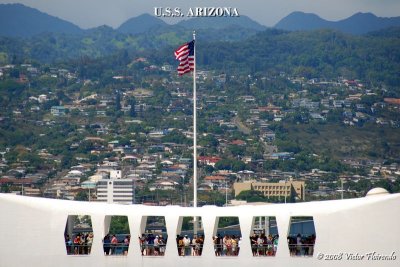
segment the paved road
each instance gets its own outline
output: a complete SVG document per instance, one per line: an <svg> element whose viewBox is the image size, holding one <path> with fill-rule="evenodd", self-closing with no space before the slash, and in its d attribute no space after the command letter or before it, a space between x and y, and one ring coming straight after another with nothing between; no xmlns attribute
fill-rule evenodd
<svg viewBox="0 0 400 267"><path fill-rule="evenodd" d="M249 134L251 133L251 129L246 126L240 119L238 116L235 116L233 119L233 123L238 127L239 131L240 131L245 134Z"/></svg>

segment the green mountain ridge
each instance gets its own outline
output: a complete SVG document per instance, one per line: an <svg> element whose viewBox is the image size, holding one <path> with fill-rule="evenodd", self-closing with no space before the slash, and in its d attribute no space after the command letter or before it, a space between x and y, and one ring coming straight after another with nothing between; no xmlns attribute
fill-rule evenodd
<svg viewBox="0 0 400 267"><path fill-rule="evenodd" d="M390 28L377 31L364 35L356 35L346 34L336 30L322 30L289 32L284 30L268 29L262 31L228 24L223 28L218 29L198 28L197 33L198 55L197 60L199 67L224 72L230 71L234 72L251 73L274 71L281 71L308 78L320 77L331 78L344 77L363 80L369 82L376 82L398 87L400 83L400 28ZM131 55L148 57L153 64L176 63L171 52L179 45L192 39L192 30L185 28L180 25L174 25L138 34L122 33L108 26L104 25L83 32L79 34L69 33L41 33L28 38L12 37L0 37L0 64L21 63L28 61L36 61L44 63L66 62L83 58L88 58L95 60L126 52ZM143 16L148 18L152 16Z"/></svg>
<svg viewBox="0 0 400 267"><path fill-rule="evenodd" d="M148 14L142 14L142 15L135 17L129 19L122 24L117 28L118 31L122 33L126 33L135 34L144 33L148 31L157 29L161 28L163 29L169 26L169 25L162 20Z"/></svg>
<svg viewBox="0 0 400 267"><path fill-rule="evenodd" d="M36 9L25 6L21 4L0 4L0 36L13 37L21 37L28 38L36 35L45 33L66 34L84 34L95 30L101 26L86 30L84 30L69 22L42 12ZM236 27L250 30L252 33L266 29L266 28L248 17L244 16L232 18L193 18L179 22L173 25L169 25L159 18L148 14L143 14L139 16L131 18L121 24L118 28L114 29L106 25L105 26L122 33L134 35L157 31L170 32L180 28L194 30L203 29L218 30Z"/></svg>
<svg viewBox="0 0 400 267"><path fill-rule="evenodd" d="M227 72L256 73L281 71L309 79L317 77L328 78L345 77L351 79L360 79L370 83L383 83L389 86L400 87L400 39L398 33L400 29L387 31L382 35L373 34L364 36L354 36L331 30L318 30L310 32L291 32L269 29L242 39L235 39L225 35L226 41L221 41L221 31L198 30L197 61L200 68ZM80 35L54 34L44 34L33 37L28 41L17 38L0 37L0 49L3 53L3 63L20 63L31 60L47 63L64 62L85 57L99 60L125 51L138 57L143 56L147 57L152 64L161 65L165 63L176 64L172 53L177 46L190 39L192 34L190 30L180 29L176 31L160 33L149 33L138 35L122 34L105 26Z"/></svg>
<svg viewBox="0 0 400 267"><path fill-rule="evenodd" d="M17 37L31 37L38 34L49 33L81 34L94 29L84 30L72 23L21 4L0 4L0 36ZM210 30L230 30L234 28L247 29L252 34L268 28L244 15L237 17L201 17L191 18L169 25L159 18L148 14L142 14L142 15L128 19L114 30L124 33L137 35L160 30L167 32L175 31L178 28L193 30L209 29ZM348 18L337 21L330 21L320 18L318 15L300 12L293 12L278 22L274 28L292 31L302 30L331 29L353 34L362 34L386 28L400 26L400 17L396 17L388 18L378 17L371 13L356 13ZM246 38L250 34L241 34Z"/></svg>
<svg viewBox="0 0 400 267"><path fill-rule="evenodd" d="M228 28L233 26L258 31L262 31L268 28L246 16L242 15L239 17L199 17L181 21L175 25L188 29L196 30L201 29L221 29Z"/></svg>
<svg viewBox="0 0 400 267"><path fill-rule="evenodd" d="M28 37L47 32L51 32L75 34L80 34L83 30L72 23L53 16L51 16L36 9L25 6L21 4L2 4L0 7L0 36L21 37Z"/></svg>
<svg viewBox="0 0 400 267"><path fill-rule="evenodd" d="M307 31L321 29L332 29L341 31L345 33L356 34L363 34L391 27L400 27L400 17L394 17L388 18L378 17L371 13L357 13L345 19L337 21L329 21L321 18L316 14L300 12L293 12L278 22L274 27L280 29L292 31Z"/></svg>

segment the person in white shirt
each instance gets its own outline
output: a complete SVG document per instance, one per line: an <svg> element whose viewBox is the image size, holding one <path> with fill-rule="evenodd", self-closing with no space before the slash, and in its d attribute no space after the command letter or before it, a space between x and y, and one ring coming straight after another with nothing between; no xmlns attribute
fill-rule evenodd
<svg viewBox="0 0 400 267"><path fill-rule="evenodd" d="M190 244L191 246L191 241L189 237L186 234L183 239L184 251L185 252L184 255L186 256L190 256L191 254L191 249Z"/></svg>
<svg viewBox="0 0 400 267"><path fill-rule="evenodd" d="M298 234L296 240L296 246L297 244L296 248L297 252L296 250L296 255L300 255L302 254L301 250L302 252L302 238L300 234Z"/></svg>
<svg viewBox="0 0 400 267"><path fill-rule="evenodd" d="M154 240L154 251L155 249L154 255L158 256L159 254L159 237L158 234Z"/></svg>

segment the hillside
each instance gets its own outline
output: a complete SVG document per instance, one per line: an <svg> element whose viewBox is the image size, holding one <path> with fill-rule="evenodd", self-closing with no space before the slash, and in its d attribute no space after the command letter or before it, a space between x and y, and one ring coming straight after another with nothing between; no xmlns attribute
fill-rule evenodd
<svg viewBox="0 0 400 267"><path fill-rule="evenodd" d="M157 32L159 34L172 33L181 30L205 30L204 34L209 38L209 35L220 34L222 40L239 40L250 36L257 32L263 31L268 28L246 16L242 15L239 17L205 17L192 18L181 21L173 25L169 25L162 20L149 14L144 14L129 19L120 25L116 30L121 33L137 35ZM0 36L15 37L31 37L38 34L49 33L80 34L86 32L72 23L20 4L0 4ZM278 22L274 28L291 31L307 31L319 29L331 29L353 34L363 34L391 27L400 27L400 17L392 17L390 18L378 17L371 13L357 13L348 18L337 21L329 21L321 18L317 15L308 13L298 12L293 12ZM231 36L236 31L240 31L240 35Z"/></svg>
<svg viewBox="0 0 400 267"><path fill-rule="evenodd" d="M267 28L245 16L228 18L193 18L182 21L174 25L169 25L160 19L148 14L142 14L142 15L128 19L116 29L119 33L137 35L164 35L160 39L171 39L171 35L179 35L183 32L187 32L195 30L203 30L204 35L207 39L234 40L243 39ZM39 34L45 34L49 33L60 34L90 34L98 28L83 30L71 23L39 11L39 10L25 6L21 4L0 4L0 36L9 37L32 37Z"/></svg>
<svg viewBox="0 0 400 267"><path fill-rule="evenodd" d="M52 33L61 33L78 34L84 32L79 27L69 22L47 14L26 6L19 4L4 4L0 6L0 36L29 37L45 32Z"/></svg>
<svg viewBox="0 0 400 267"><path fill-rule="evenodd" d="M293 12L284 18L279 21L274 27L274 28L292 31L313 30L323 28L327 28L331 27L330 22L325 20L321 18L317 15L310 13L297 12Z"/></svg>
<svg viewBox="0 0 400 267"><path fill-rule="evenodd" d="M128 33L135 34L142 33L159 28L167 27L169 25L163 21L162 20L148 14L144 14L137 17L134 17L128 20L119 26L117 30L120 32L124 33Z"/></svg>
<svg viewBox="0 0 400 267"><path fill-rule="evenodd" d="M198 63L200 68L237 72L244 72L253 73L271 71L281 71L308 78L318 77L335 78L341 76L354 79L361 79L367 82L384 83L388 86L398 87L400 83L400 39L397 31L386 31L383 36L378 35L356 36L347 35L340 32L328 30L321 30L309 32L288 32L270 29L262 32L255 32L249 36L249 30L233 28L229 30L198 30ZM0 46L3 56L10 63L31 59L41 62L56 62L74 59L84 56L91 58L96 58L108 56L121 50L126 50L149 57L155 64L176 63L171 53L176 46L190 39L193 31L178 28L174 31L156 32L148 33L135 36L120 33L107 26L103 26L89 31L82 35L44 34L33 37L27 42L14 38L0 38Z"/></svg>
<svg viewBox="0 0 400 267"><path fill-rule="evenodd" d="M342 76L362 79L368 81L377 81L384 82L388 85L400 86L400 80L398 74L400 70L400 39L395 37L352 36L335 31L329 30L321 30L309 32L286 32L274 30L269 30L257 34L245 41L233 43L219 42L206 45L199 53L199 63L209 67L228 70L239 70L252 73L278 70L304 77L311 78L320 76L332 78Z"/></svg>
<svg viewBox="0 0 400 267"><path fill-rule="evenodd" d="M266 29L266 27L246 16L242 16L238 17L210 17L204 18L206 17L193 18L179 22L175 25L188 29L196 30L201 29L219 29L230 28L233 26L258 31L262 31Z"/></svg>
<svg viewBox="0 0 400 267"><path fill-rule="evenodd" d="M221 19L222 18L196 18L180 22L176 25L169 25L158 19L149 15L143 15L129 20L116 30L106 25L83 31L77 27L33 9L19 5L0 5L1 9L10 8L9 12L15 15L14 19L8 18L9 22L16 21L22 25L27 20L19 17L22 11L29 13L31 18L40 18L47 22L55 20L51 28L45 27L45 23L34 31L27 26L27 32L15 31L11 37L0 37L0 63L20 63L27 60L32 60L45 63L63 62L87 57L92 59L101 58L125 51L138 56L145 56L151 59L155 64L176 63L170 52L176 47L192 38L192 30L196 29L198 44L198 63L200 68L212 69L224 71L255 73L273 71L280 71L307 78L319 77L330 78L344 77L398 87L400 83L400 41L398 28L394 27L377 30L366 35L349 35L336 30L322 30L289 32L275 29L268 29L246 17ZM329 25L329 23L312 14L294 13L286 21L291 17L293 23L305 16L304 22L310 27L314 25ZM336 24L344 29L353 22L362 23L366 20L382 19L370 14L357 14ZM1 24L0 30L7 31L6 27ZM395 17L383 21L396 21ZM371 25L365 23L368 29L373 29ZM65 24L71 27L60 27ZM32 27L37 24L31 22ZM41 29L46 32L39 33Z"/></svg>
<svg viewBox="0 0 400 267"><path fill-rule="evenodd" d="M356 157L361 158L379 157L384 158L391 158L396 159L400 151L400 135L398 129L384 128L379 128L372 125L361 128L346 127L342 125L328 124L320 125L316 124L312 125L306 125L284 124L287 131L287 138L306 149L316 154L323 154L330 155L335 159Z"/></svg>
<svg viewBox="0 0 400 267"><path fill-rule="evenodd" d="M321 18L314 14L299 12L293 12L278 22L274 28L292 31L308 31L318 29L332 29L341 31L345 33L356 34L364 34L368 32L375 31L386 28L400 26L400 17L384 18L378 17L371 13L357 13L348 18L337 21L329 21Z"/></svg>

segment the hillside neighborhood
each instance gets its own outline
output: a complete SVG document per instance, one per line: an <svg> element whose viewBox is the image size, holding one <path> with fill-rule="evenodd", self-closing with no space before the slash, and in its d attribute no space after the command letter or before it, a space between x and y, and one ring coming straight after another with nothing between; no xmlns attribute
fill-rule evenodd
<svg viewBox="0 0 400 267"><path fill-rule="evenodd" d="M192 95L190 79L178 77L170 64L156 65L142 57L133 59L126 72L113 72L108 78L84 77L75 69L61 68L38 64L5 65L0 67L0 80L10 92L7 107L0 108L0 121L3 126L2 136L12 135L1 143L0 176L1 191L33 196L67 199L160 205L180 204L191 206L193 161L191 154L193 148ZM398 150L390 150L390 140L376 148L359 143L356 133L363 129L385 135L398 134L400 123L399 117L400 99L385 96L388 88L374 86L361 80L339 77L333 80L320 77L308 78L290 75L283 72L260 75L230 75L213 71L199 70L197 74L198 91L198 151L200 203L223 205L234 199L245 200L257 199L270 202L299 201L339 198L344 191L345 198L361 196L374 184L399 189L400 165L394 159ZM345 131L355 135L342 138L355 138L338 147L310 147L302 145L302 135L291 135L294 126L304 130L309 136L318 135L322 138L331 138ZM113 181L114 197L109 197L106 181ZM261 194L241 194L236 189L241 187ZM270 191L266 189L262 184L271 185ZM134 75L135 70L144 76Z"/></svg>

